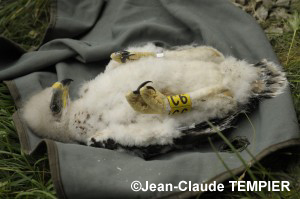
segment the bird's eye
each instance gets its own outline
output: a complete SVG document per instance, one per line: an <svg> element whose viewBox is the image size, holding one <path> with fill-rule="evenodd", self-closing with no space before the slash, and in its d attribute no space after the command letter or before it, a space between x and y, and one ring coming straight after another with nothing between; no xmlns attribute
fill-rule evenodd
<svg viewBox="0 0 300 199"><path fill-rule="evenodd" d="M59 106L55 104L52 104L51 103L50 108L53 114L54 112L56 114L60 112L61 110L60 106Z"/></svg>

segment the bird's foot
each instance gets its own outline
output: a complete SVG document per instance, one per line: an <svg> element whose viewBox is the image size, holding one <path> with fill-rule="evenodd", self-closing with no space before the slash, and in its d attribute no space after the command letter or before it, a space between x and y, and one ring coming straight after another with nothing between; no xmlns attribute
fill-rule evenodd
<svg viewBox="0 0 300 199"><path fill-rule="evenodd" d="M190 60L194 60L207 61L217 63L221 63L225 59L223 54L216 49L208 46L187 47L185 46L186 47L177 48L176 50L168 51L165 52L165 57L171 59L179 59L184 60L182 59Z"/></svg>
<svg viewBox="0 0 300 199"><path fill-rule="evenodd" d="M129 104L135 111L146 114L156 114L156 111L154 110L145 102L140 94L136 94L133 92L128 92L126 96L126 98Z"/></svg>
<svg viewBox="0 0 300 199"><path fill-rule="evenodd" d="M145 86L140 89L140 93L142 98L152 109L156 111L156 113L161 114L166 113L166 105L168 101L167 98L168 97L164 95L153 87L151 86Z"/></svg>
<svg viewBox="0 0 300 199"><path fill-rule="evenodd" d="M151 86L147 86L145 85L151 81L147 81L140 85L136 91L130 92L126 95L126 98L128 102L135 111L147 114L161 114L166 113L166 109L167 97L155 89L155 88Z"/></svg>

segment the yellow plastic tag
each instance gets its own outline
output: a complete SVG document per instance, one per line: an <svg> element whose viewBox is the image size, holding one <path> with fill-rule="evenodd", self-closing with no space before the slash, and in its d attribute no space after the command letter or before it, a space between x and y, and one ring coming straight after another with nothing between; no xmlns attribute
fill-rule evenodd
<svg viewBox="0 0 300 199"><path fill-rule="evenodd" d="M169 116L170 115L171 115L179 113L183 113L191 110L192 107L192 103L189 94L179 94L181 95L169 96L167 98L169 102L170 108Z"/></svg>

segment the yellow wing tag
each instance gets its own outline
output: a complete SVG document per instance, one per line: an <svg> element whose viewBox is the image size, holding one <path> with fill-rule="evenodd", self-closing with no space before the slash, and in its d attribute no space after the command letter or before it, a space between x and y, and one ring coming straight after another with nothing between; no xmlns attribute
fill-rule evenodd
<svg viewBox="0 0 300 199"><path fill-rule="evenodd" d="M190 98L189 94L179 94L181 95L169 96L167 98L169 102L170 108L169 116L170 115L171 115L179 113L183 113L191 110L192 106L191 98Z"/></svg>

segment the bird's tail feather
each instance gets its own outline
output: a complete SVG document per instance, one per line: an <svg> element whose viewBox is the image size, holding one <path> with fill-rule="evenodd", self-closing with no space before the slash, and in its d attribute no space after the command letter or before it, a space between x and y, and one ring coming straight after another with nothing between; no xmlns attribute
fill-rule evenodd
<svg viewBox="0 0 300 199"><path fill-rule="evenodd" d="M275 63L267 61L268 60L264 59L263 60L254 65L254 66L259 68L260 70L260 80L256 81L253 85L252 91L255 98L271 98L276 96L282 93L286 87L288 83L285 73L280 70L280 69Z"/></svg>

